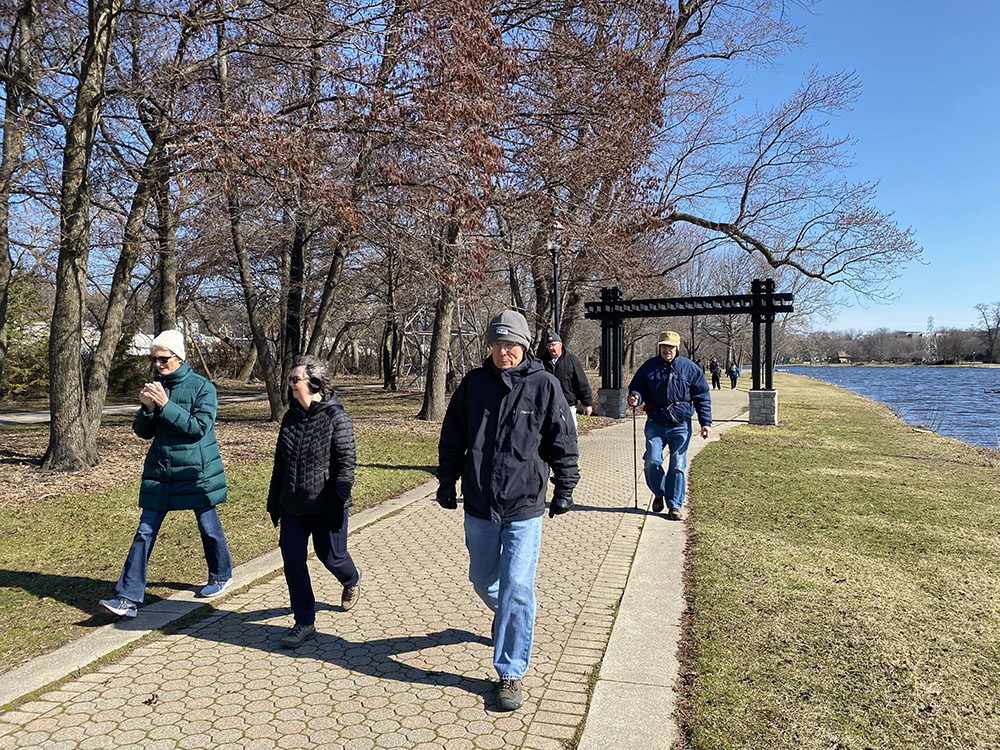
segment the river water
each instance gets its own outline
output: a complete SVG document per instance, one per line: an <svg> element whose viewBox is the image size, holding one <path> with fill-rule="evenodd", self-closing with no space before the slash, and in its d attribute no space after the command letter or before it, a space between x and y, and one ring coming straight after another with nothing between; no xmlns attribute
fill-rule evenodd
<svg viewBox="0 0 1000 750"><path fill-rule="evenodd" d="M1000 368L973 367L900 366L892 367L866 365L862 366L779 366L778 371L809 376L836 385L886 404L910 424L926 426L942 434L973 444L997 448L1000 441Z"/></svg>

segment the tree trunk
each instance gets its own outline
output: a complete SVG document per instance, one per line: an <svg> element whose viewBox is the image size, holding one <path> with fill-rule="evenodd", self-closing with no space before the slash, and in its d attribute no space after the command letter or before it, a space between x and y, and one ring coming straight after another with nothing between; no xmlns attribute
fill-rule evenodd
<svg viewBox="0 0 1000 750"><path fill-rule="evenodd" d="M90 160L104 96L105 76L114 33L122 0L95 0L88 13L88 34L80 66L81 73L73 115L66 132L60 199L60 230L55 299L49 349L50 385L50 440L42 467L51 470L76 471L93 467L98 461L96 432L88 421L83 377L82 342L83 312L87 287L90 194L89 175Z"/></svg>
<svg viewBox="0 0 1000 750"><path fill-rule="evenodd" d="M158 170L156 185L156 205L158 217L157 230L157 261L156 304L154 325L156 333L178 327L177 310L176 217L170 202L170 171L164 162L162 169Z"/></svg>
<svg viewBox="0 0 1000 750"><path fill-rule="evenodd" d="M418 418L430 421L439 421L443 419L447 404L446 388L450 347L450 338L456 303L456 295L454 286L450 278L456 257L456 249L462 238L458 219L452 216L448 224L446 240L442 255L444 266L435 312L427 368L424 400Z"/></svg>
<svg viewBox="0 0 1000 750"><path fill-rule="evenodd" d="M270 419L279 422L286 410L281 385L278 381L279 374L275 356L269 347L264 321L264 314L255 287L243 230L240 205L234 188L227 191L227 205L230 222L230 231L239 272L240 282L253 338L258 356L271 410ZM225 21L219 21L216 26L218 55L217 70L217 80L223 115L228 111L228 76L227 55L221 51L225 49Z"/></svg>
<svg viewBox="0 0 1000 750"><path fill-rule="evenodd" d="M304 287L305 250L307 242L306 227L296 219L288 260L288 282L284 301L285 319L281 380L283 383L291 373L294 358L302 353L302 331L303 327L302 314Z"/></svg>
<svg viewBox="0 0 1000 750"><path fill-rule="evenodd" d="M401 341L398 317L395 301L395 287L396 281L394 257L394 251L390 249L386 264L387 280L385 318L380 353L383 378L383 388L388 391L398 391L398 375L401 346Z"/></svg>
<svg viewBox="0 0 1000 750"><path fill-rule="evenodd" d="M33 0L26 0L18 11L12 31L12 40L7 52L7 75L3 79L5 104L3 126L2 153L0 157L0 398L4 393L4 376L8 342L8 322L9 290L14 265L9 242L9 207L13 184L13 174L19 163L33 110L37 70L33 31L35 17Z"/></svg>
<svg viewBox="0 0 1000 750"><path fill-rule="evenodd" d="M249 382L251 378L258 361L257 348L251 340L249 351L242 367L236 378L243 382Z"/></svg>

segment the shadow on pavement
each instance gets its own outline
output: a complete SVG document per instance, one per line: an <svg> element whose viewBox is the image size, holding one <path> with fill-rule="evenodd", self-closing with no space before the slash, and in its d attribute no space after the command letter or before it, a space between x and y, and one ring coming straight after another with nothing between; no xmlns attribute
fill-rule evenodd
<svg viewBox="0 0 1000 750"><path fill-rule="evenodd" d="M570 513L579 511L612 513L629 514L643 515L647 512L644 505L640 504L639 508L635 508L632 502L632 498L628 498L628 506L616 507L592 506L580 504L574 504Z"/></svg>
<svg viewBox="0 0 1000 750"><path fill-rule="evenodd" d="M451 628L429 634L401 636L355 642L317 629L317 634L295 649L282 648L279 641L290 632L288 627L265 622L289 614L289 608L270 608L245 612L229 612L223 618L198 623L182 630L191 637L273 653L314 658L345 669L381 679L442 687L456 687L483 698L487 708L491 708L494 700L495 684L492 680L472 678L448 672L415 668L395 659L399 655L442 646L467 643L493 644L489 638L467 631Z"/></svg>
<svg viewBox="0 0 1000 750"><path fill-rule="evenodd" d="M78 609L90 617L71 624L87 627L100 627L118 619L114 615L101 611L97 604L98 600L112 596L114 591L115 581L76 576L48 574L31 571L21 571L0 569L0 589L19 589L39 599L46 597ZM189 590L193 588L191 583L156 581L151 584L175 591ZM147 596L143 606L161 600L158 596Z"/></svg>

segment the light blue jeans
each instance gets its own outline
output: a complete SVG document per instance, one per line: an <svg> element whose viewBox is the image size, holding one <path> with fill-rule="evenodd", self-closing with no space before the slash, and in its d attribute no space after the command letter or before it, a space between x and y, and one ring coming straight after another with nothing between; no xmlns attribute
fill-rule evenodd
<svg viewBox="0 0 1000 750"><path fill-rule="evenodd" d="M653 494L664 498L668 508L681 508L684 502L686 487L686 460L688 448L692 434L692 428L690 419L683 424L666 426L647 419L644 431L646 442L646 450L644 456L644 470L647 486ZM669 457L666 472L663 467L664 459L664 446L669 451Z"/></svg>
<svg viewBox="0 0 1000 750"><path fill-rule="evenodd" d="M488 521L465 514L465 535L470 557L469 578L477 594L495 615L494 666L500 679L521 679L527 670L533 641L533 631L536 609L534 582L541 541L542 517L512 522L499 527Z"/></svg>
<svg viewBox="0 0 1000 750"><path fill-rule="evenodd" d="M116 595L137 603L143 602L147 578L148 561L166 512L148 509L142 509L139 524L115 590ZM228 580L232 575L232 562L220 520L215 507L194 511L197 521L209 572L208 579L210 583Z"/></svg>

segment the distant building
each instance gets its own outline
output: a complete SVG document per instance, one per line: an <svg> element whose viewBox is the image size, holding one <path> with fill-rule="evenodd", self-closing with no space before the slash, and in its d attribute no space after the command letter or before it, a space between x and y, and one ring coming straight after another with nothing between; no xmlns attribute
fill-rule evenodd
<svg viewBox="0 0 1000 750"><path fill-rule="evenodd" d="M834 360L835 363L839 363L843 364L851 362L851 358L846 351L838 351Z"/></svg>

